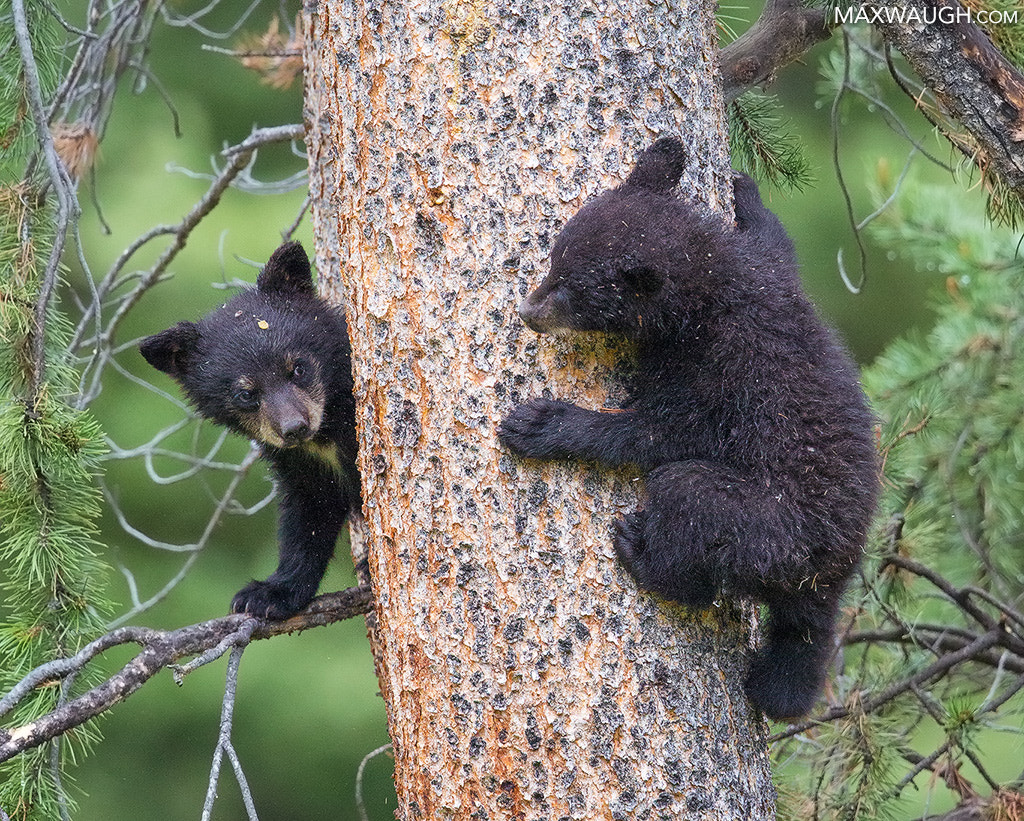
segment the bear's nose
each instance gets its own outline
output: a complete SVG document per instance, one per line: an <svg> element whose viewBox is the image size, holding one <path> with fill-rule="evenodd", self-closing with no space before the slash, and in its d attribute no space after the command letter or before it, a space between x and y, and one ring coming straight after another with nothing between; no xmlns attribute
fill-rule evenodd
<svg viewBox="0 0 1024 821"><path fill-rule="evenodd" d="M528 327L539 333L549 333L565 326L567 312L565 295L558 291L545 290L542 286L529 294L519 305L518 312L520 317Z"/></svg>
<svg viewBox="0 0 1024 821"><path fill-rule="evenodd" d="M286 443L293 444L303 441L309 437L310 432L310 428L307 422L301 417L295 416L282 421L280 432L281 437Z"/></svg>
<svg viewBox="0 0 1024 821"><path fill-rule="evenodd" d="M540 333L544 333L547 329L546 321L549 310L548 300L538 298L536 290L521 301L517 312L527 326Z"/></svg>

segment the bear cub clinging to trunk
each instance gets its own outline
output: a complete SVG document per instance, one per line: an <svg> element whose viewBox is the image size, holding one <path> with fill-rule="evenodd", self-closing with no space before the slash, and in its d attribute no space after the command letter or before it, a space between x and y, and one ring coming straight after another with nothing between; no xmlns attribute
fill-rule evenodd
<svg viewBox="0 0 1024 821"><path fill-rule="evenodd" d="M302 609L315 596L350 508L360 505L360 481L356 466L355 417L349 343L344 313L317 296L307 255L298 242L281 244L261 270L255 289L248 289L196 323L182 322L143 341L140 351L150 364L176 379L199 414L258 442L263 456L270 464L280 498L279 565L266 581L253 581L234 597L231 610L274 619L285 618Z"/></svg>
<svg viewBox="0 0 1024 821"><path fill-rule="evenodd" d="M618 557L643 588L691 607L707 607L721 591L765 603L769 612L766 639L753 658L745 689L750 699L770 718L792 718L808 713L817 698L833 648L834 629L843 588L858 564L876 502L878 483L873 427L855 366L801 291L793 245L777 218L762 205L755 183L741 174L735 182L736 229L672 195L685 165L681 142L666 137L644 151L626 182L589 202L567 224L553 244L550 274L520 305L519 315L536 332L597 331L623 335L636 341L637 363L624 413L589 411L567 402L536 398L517 407L502 421L498 436L514 452L531 458L591 460L613 466L634 465L647 473L645 508L617 522L614 543Z"/></svg>

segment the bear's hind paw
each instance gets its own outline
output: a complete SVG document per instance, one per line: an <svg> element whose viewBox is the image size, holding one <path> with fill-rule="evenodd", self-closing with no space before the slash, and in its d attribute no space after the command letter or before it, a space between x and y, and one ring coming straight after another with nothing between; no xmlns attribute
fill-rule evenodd
<svg viewBox="0 0 1024 821"><path fill-rule="evenodd" d="M645 546L644 532L645 518L641 512L635 512L613 522L613 545L617 556L622 565L631 572L635 573L635 564L644 550Z"/></svg>
<svg viewBox="0 0 1024 821"><path fill-rule="evenodd" d="M763 649L753 657L745 686L747 696L768 718L779 721L791 721L801 718L810 712L818 699L822 686L822 672L809 665L789 665L784 658L771 658Z"/></svg>

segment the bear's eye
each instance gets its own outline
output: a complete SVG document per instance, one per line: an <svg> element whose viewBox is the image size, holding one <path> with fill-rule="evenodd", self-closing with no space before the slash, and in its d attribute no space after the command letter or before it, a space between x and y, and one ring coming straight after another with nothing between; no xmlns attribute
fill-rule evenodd
<svg viewBox="0 0 1024 821"><path fill-rule="evenodd" d="M257 404L257 394L255 390L246 388L242 388L235 392L234 398L237 404L244 408L250 408Z"/></svg>
<svg viewBox="0 0 1024 821"><path fill-rule="evenodd" d="M291 377L296 380L302 380L307 375L309 370L308 365L304 360L299 359L294 362L292 366Z"/></svg>

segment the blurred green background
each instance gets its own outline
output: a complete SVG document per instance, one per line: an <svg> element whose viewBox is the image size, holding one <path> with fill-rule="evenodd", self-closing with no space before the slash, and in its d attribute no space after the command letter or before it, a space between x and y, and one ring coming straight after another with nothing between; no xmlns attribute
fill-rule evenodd
<svg viewBox="0 0 1024 821"><path fill-rule="evenodd" d="M205 42L228 47L193 30L157 24L148 63L178 112L183 136L176 138L167 104L152 83L136 91L123 84L103 144L94 184L83 185L81 235L89 264L101 274L132 240L158 223L176 223L206 190L208 183L173 168L209 173L211 159L226 145L239 142L255 127L295 123L301 120L301 89L272 90L231 57L201 49ZM354 801L356 772L363 757L389 740L362 619L252 645L242 659L234 741L263 819L358 818ZM857 248L833 169L828 105L818 105L819 62L833 44L824 44L785 72L775 88L794 130L803 137L817 182L799 195L762 191L795 238L808 291L844 335L860 362L868 362L894 335L929 324L928 293L943 284L941 272L916 272L867 241L868 279L862 295L851 295L840 279L835 258L840 248L855 279L858 268ZM108 714L102 723L105 739L73 772L79 820L198 818L217 734L225 667L223 660L191 674L179 689L165 673ZM148 292L121 329L121 344L201 314L225 298L211 283L256 275L246 260L263 262L302 208L304 190L270 196L231 191L194 234L172 267L173 277ZM265 577L276 564L273 503L256 515L226 517L186 578L161 603L130 621L167 629L223 615L234 592L248 579ZM213 474L171 486L154 484L138 459L108 462L105 483L131 524L156 537L179 543L197 539L227 478ZM910 148L871 107L852 98L843 108L840 155L858 216L874 209L871 191L878 179L896 179ZM105 388L92 407L108 434L123 448L139 446L183 414L174 404L109 369ZM159 590L182 566L188 556L138 544L109 515L102 537L113 558L134 573L143 600ZM368 764L363 787L370 819L391 819L395 808L389 757L383 754ZM263 152L253 173L261 179L283 179L304 166L285 146ZM237 788L225 764L214 818L244 818ZM927 145L946 159L950 154L895 90L889 100ZM170 380L150 370L134 349L125 349L118 362L175 398L179 394ZM917 159L913 176L947 183L950 196L982 198L956 185L946 172ZM354 582L344 545L322 589L338 589ZM240 496L248 505L268 492L266 470L259 465L248 478ZM175 440L181 448L202 450L217 434L208 428L182 431ZM245 30L263 32L279 7L267 2L252 15ZM227 29L240 10L224 3L204 25ZM126 578L116 573L111 580L113 598L127 606L131 598ZM230 439L220 456L240 459L248 444ZM149 244L137 265L152 261L165 246L161 239ZM69 286L84 294L83 271L72 269ZM94 195L112 232L105 234L89 196ZM311 228L306 220L296 235L311 250ZM757 10L731 9L728 14L754 20ZM111 669L131 656L127 651L108 660ZM177 12L201 8L199 3L179 2ZM67 5L69 20L84 2ZM164 474L178 468L157 462Z"/></svg>

